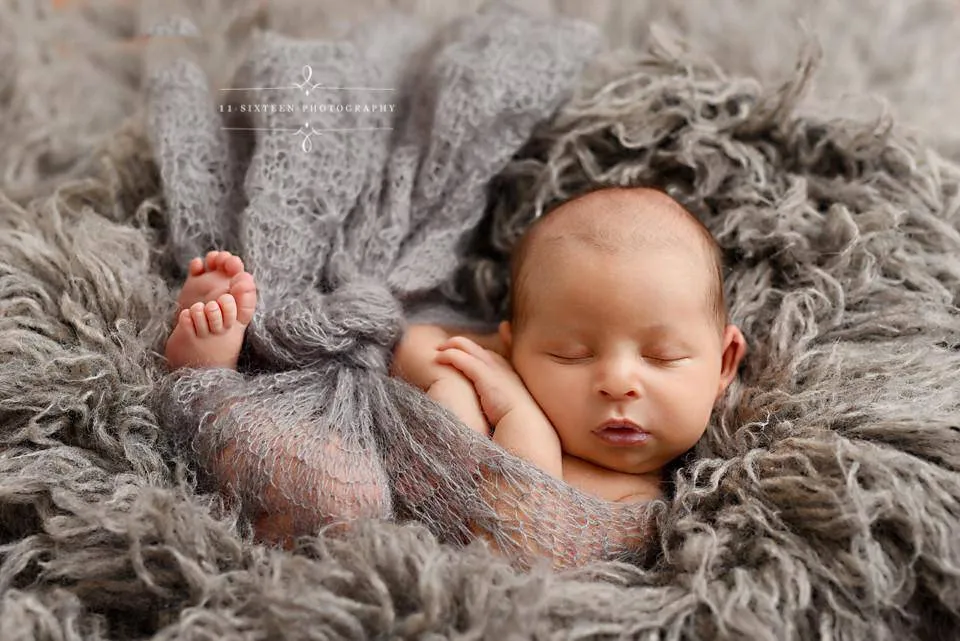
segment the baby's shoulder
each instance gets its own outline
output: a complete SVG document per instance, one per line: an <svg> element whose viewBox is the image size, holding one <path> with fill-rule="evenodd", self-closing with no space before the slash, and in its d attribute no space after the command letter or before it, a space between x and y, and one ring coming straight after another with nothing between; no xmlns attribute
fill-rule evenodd
<svg viewBox="0 0 960 641"><path fill-rule="evenodd" d="M564 481L586 493L608 501L628 503L654 500L662 497L662 490L659 475L631 474L608 469L578 458L563 454L562 469Z"/></svg>

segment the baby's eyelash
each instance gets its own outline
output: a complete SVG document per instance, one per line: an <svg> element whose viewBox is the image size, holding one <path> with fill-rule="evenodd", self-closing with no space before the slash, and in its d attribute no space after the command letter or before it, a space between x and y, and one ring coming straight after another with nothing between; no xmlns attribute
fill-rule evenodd
<svg viewBox="0 0 960 641"><path fill-rule="evenodd" d="M548 353L548 356L561 360L569 361L573 361L582 360L589 357L588 355L580 356L564 356L557 354L552 353Z"/></svg>
<svg viewBox="0 0 960 641"><path fill-rule="evenodd" d="M671 358L667 358L647 357L653 360L662 363L674 363L686 360L689 357L683 356L680 357Z"/></svg>
<svg viewBox="0 0 960 641"><path fill-rule="evenodd" d="M566 356L548 352L547 355L561 361L570 361L568 362L582 361L591 358L592 355L572 356ZM680 356L667 358L652 356L645 356L642 358L660 363L672 363L686 360L688 356Z"/></svg>

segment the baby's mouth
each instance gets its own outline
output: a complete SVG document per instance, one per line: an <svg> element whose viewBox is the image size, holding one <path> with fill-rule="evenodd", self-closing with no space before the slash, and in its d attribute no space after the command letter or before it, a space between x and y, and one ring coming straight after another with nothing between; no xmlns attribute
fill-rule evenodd
<svg viewBox="0 0 960 641"><path fill-rule="evenodd" d="M600 439L609 444L627 446L643 444L649 440L650 434L644 430L637 424L627 419L611 419L603 423L595 432Z"/></svg>

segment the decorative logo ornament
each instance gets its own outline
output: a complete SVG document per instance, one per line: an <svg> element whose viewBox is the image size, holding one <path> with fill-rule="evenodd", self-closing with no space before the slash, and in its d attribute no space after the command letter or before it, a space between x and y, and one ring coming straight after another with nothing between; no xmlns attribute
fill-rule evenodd
<svg viewBox="0 0 960 641"><path fill-rule="evenodd" d="M302 67L301 72L302 80L283 87L243 87L221 88L220 91L272 91L296 89L303 92L305 96L310 96L312 91L315 95L319 90L332 91L344 90L363 91L393 91L393 88L365 87L338 87L312 81L314 73L311 65L307 64ZM318 128L312 127L309 121L295 129L291 128L242 127L220 127L226 131L259 131L288 132L302 137L300 147L306 154L313 149L312 136L322 136L325 132L338 131L375 131L392 130L392 127ZM275 105L263 104L265 105L240 105L238 111L251 113L268 112L290 113L296 111L291 104ZM231 113L235 111L235 105L220 105L220 113ZM339 105L338 111L343 111L343 105ZM392 113L394 105L389 105Z"/></svg>

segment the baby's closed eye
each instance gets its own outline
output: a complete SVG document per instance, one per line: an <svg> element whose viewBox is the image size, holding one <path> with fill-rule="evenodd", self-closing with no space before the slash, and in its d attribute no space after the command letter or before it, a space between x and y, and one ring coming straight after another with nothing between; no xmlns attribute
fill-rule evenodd
<svg viewBox="0 0 960 641"><path fill-rule="evenodd" d="M670 365L679 364L689 359L689 357L683 356L677 356L668 358L664 357L649 356L645 358L658 364L665 365Z"/></svg>
<svg viewBox="0 0 960 641"><path fill-rule="evenodd" d="M639 356L645 360L666 363L677 362L686 360L690 357L686 353L676 350L657 350L651 349L641 353ZM588 351L580 350L555 350L546 352L547 356L561 362L583 362L595 358L594 354Z"/></svg>
<svg viewBox="0 0 960 641"><path fill-rule="evenodd" d="M552 358L564 362L570 362L583 361L591 358L592 354L589 352L581 350L556 350L554 351L548 351L547 355Z"/></svg>
<svg viewBox="0 0 960 641"><path fill-rule="evenodd" d="M680 350L669 348L652 349L644 350L642 354L644 358L666 361L672 361L685 359L689 355L685 352Z"/></svg>

